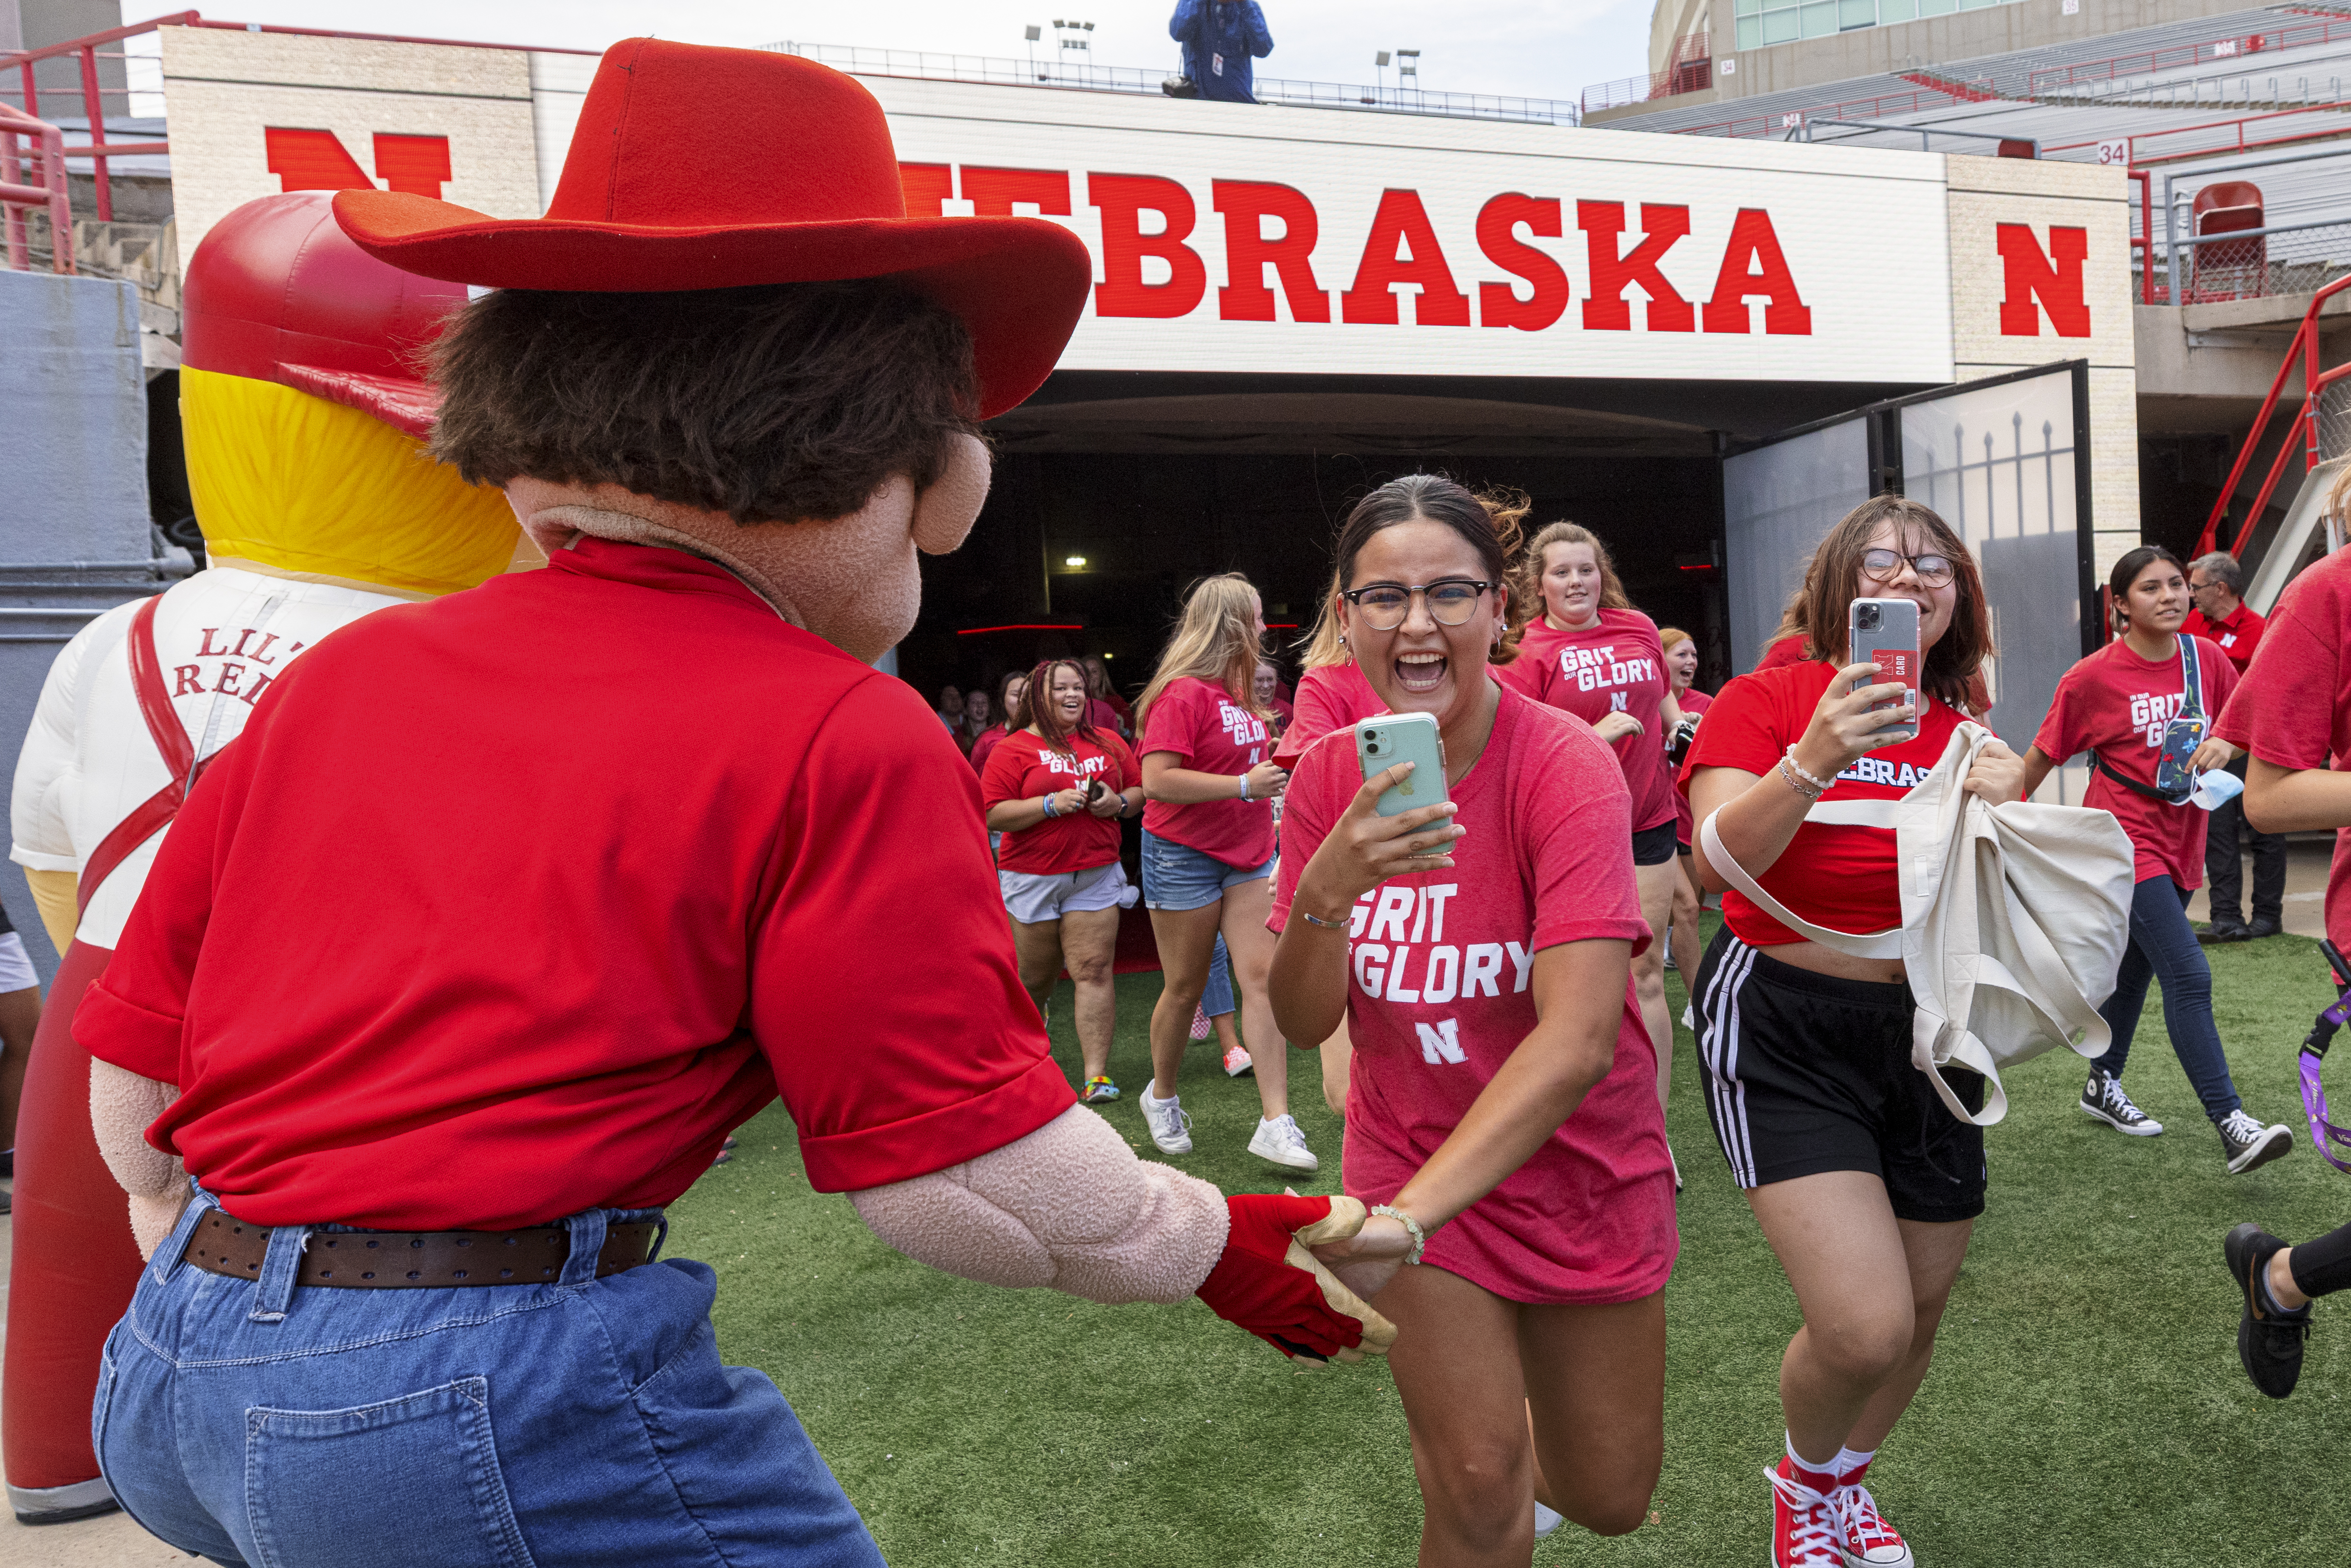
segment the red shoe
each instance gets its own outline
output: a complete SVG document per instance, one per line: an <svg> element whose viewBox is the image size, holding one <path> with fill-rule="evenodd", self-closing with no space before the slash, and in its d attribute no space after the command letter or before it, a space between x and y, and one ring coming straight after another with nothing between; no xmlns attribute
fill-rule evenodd
<svg viewBox="0 0 2351 1568"><path fill-rule="evenodd" d="M1915 1568L1915 1557L1902 1537L1880 1517L1873 1495L1861 1482L1868 1467L1865 1464L1844 1476L1831 1498L1839 1524L1839 1542L1845 1568Z"/></svg>
<svg viewBox="0 0 2351 1568"><path fill-rule="evenodd" d="M1843 1534L1835 1504L1831 1498L1837 1485L1835 1476L1802 1468L1784 1456L1778 1465L1765 1470L1774 1491L1773 1568L1847 1568L1840 1545Z"/></svg>

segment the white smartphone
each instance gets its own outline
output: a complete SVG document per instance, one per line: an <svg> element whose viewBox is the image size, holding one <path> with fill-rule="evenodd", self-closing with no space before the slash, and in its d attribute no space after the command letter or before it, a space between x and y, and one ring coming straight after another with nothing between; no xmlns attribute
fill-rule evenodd
<svg viewBox="0 0 2351 1568"><path fill-rule="evenodd" d="M1849 608L1848 663L1875 662L1877 674L1856 681L1853 690L1865 685L1899 683L1908 688L1908 703L1916 710L1919 705L1919 685L1922 658L1917 603L1902 598L1855 598ZM1891 727L1877 731L1880 747L1913 739L1920 733L1916 720L1907 725ZM1872 712L1902 706L1900 699L1873 705Z"/></svg>
<svg viewBox="0 0 2351 1568"><path fill-rule="evenodd" d="M1447 792L1443 749L1437 719L1428 714L1386 715L1361 721L1355 728L1356 746L1362 777L1367 780L1398 763L1409 761L1416 765L1408 778L1383 791L1376 802L1376 813L1386 818L1447 800Z"/></svg>

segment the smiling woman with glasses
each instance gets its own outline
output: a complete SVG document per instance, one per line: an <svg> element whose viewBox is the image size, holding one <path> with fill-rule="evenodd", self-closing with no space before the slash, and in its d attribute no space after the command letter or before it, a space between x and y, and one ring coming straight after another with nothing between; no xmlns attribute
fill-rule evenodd
<svg viewBox="0 0 2351 1568"><path fill-rule="evenodd" d="M1356 608L1372 630L1389 632L1404 623L1415 597L1425 600L1431 616L1442 625L1456 626L1465 623L1477 612L1481 596L1498 583L1452 577L1425 585L1376 584L1343 591L1341 597Z"/></svg>

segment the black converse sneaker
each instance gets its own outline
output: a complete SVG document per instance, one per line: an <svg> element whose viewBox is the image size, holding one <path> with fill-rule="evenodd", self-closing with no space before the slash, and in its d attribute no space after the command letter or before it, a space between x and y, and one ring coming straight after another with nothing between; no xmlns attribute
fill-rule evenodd
<svg viewBox="0 0 2351 1568"><path fill-rule="evenodd" d="M2243 1300L2237 1341L2241 1364L2256 1387L2270 1397L2282 1399L2291 1395L2298 1380L2311 1323L2309 1306L2289 1313L2274 1307L2260 1281L2273 1259L2287 1244L2249 1222L2234 1228L2224 1239L2224 1257Z"/></svg>
<svg viewBox="0 0 2351 1568"><path fill-rule="evenodd" d="M2264 1124L2241 1109L2233 1111L2216 1124L2222 1137L2227 1156L2227 1168L2231 1174L2241 1174L2273 1161L2290 1152L2294 1142L2293 1131L2283 1124Z"/></svg>
<svg viewBox="0 0 2351 1568"><path fill-rule="evenodd" d="M2165 1131L2162 1124L2145 1114L2126 1095L2117 1081L2094 1067L2089 1071L2088 1079L2077 1106L2082 1113L2126 1134L2135 1136L2154 1136Z"/></svg>

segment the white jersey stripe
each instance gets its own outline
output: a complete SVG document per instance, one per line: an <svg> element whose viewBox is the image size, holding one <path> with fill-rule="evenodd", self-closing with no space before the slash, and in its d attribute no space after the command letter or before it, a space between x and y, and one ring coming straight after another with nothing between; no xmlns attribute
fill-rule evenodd
<svg viewBox="0 0 2351 1568"><path fill-rule="evenodd" d="M1750 1134L1747 1121L1743 1085L1736 1079L1740 993L1756 961L1756 952L1733 937L1729 944L1708 987L1706 1026L1701 1043L1702 1057L1708 1070L1708 1088L1723 1147L1736 1183L1744 1189L1756 1185Z"/></svg>

